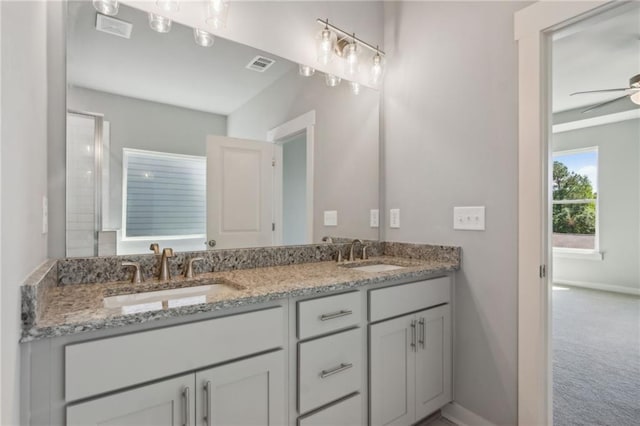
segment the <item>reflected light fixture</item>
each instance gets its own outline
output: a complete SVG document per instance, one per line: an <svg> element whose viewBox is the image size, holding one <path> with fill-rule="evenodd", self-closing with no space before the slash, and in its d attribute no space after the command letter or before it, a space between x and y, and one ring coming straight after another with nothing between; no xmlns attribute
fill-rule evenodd
<svg viewBox="0 0 640 426"><path fill-rule="evenodd" d="M361 85L359 83L355 82L349 82L350 87L352 94L357 95L359 94L361 89Z"/></svg>
<svg viewBox="0 0 640 426"><path fill-rule="evenodd" d="M371 83L375 85L379 85L381 83L384 72L384 62L382 57L377 50L373 58L372 62L371 71Z"/></svg>
<svg viewBox="0 0 640 426"><path fill-rule="evenodd" d="M118 0L93 0L93 5L96 10L101 13L105 15L114 16L118 13L119 5Z"/></svg>
<svg viewBox="0 0 640 426"><path fill-rule="evenodd" d="M330 74L326 74L325 77L325 81L327 86L331 87L335 87L339 85L341 81L341 78L337 76Z"/></svg>
<svg viewBox="0 0 640 426"><path fill-rule="evenodd" d="M216 29L224 28L226 26L226 22L228 13L229 4L229 0L207 0L206 5L206 16L205 20L206 24L211 26Z"/></svg>
<svg viewBox="0 0 640 426"><path fill-rule="evenodd" d="M178 0L157 0L156 5L164 12L175 12L179 11L180 7L179 2Z"/></svg>
<svg viewBox="0 0 640 426"><path fill-rule="evenodd" d="M148 14L150 28L155 31L161 33L168 33L171 29L172 23L171 19L165 17L154 13L150 13Z"/></svg>
<svg viewBox="0 0 640 426"><path fill-rule="evenodd" d="M198 28L194 28L194 37L196 44L202 47L211 47L214 43L214 38L213 34Z"/></svg>
<svg viewBox="0 0 640 426"><path fill-rule="evenodd" d="M315 69L309 66L301 64L299 64L299 73L301 76L308 77L313 76L315 73Z"/></svg>
<svg viewBox="0 0 640 426"><path fill-rule="evenodd" d="M329 29L328 25L328 20L326 20L324 29L319 32L316 38L317 42L317 59L321 64L326 65L331 61L335 44L337 39L337 35Z"/></svg>
<svg viewBox="0 0 640 426"><path fill-rule="evenodd" d="M358 70L358 55L359 51L358 46L355 41L355 35L354 33L352 41L345 46L343 51L343 55L345 60L345 71L347 74L352 76L357 74Z"/></svg>

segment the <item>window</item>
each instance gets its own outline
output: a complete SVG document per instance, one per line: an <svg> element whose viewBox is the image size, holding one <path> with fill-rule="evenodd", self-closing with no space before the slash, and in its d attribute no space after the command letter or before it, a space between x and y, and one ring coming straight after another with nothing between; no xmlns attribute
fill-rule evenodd
<svg viewBox="0 0 640 426"><path fill-rule="evenodd" d="M197 237L204 236L206 232L206 158L204 157L128 149L124 148L123 155L123 237L128 239L156 237Z"/></svg>
<svg viewBox="0 0 640 426"><path fill-rule="evenodd" d="M554 249L565 249L583 251L587 250L594 251L598 250L597 228L598 220L597 216L598 206L597 200L598 190L597 182L598 164L598 151L596 147L578 150L558 152L553 154L553 245Z"/></svg>

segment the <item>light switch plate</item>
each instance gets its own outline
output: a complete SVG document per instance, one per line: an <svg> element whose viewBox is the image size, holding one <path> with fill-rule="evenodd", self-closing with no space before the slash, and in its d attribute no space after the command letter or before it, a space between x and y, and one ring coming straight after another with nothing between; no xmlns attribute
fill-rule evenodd
<svg viewBox="0 0 640 426"><path fill-rule="evenodd" d="M338 212L334 210L332 211L324 211L324 226L337 226L338 222L338 215L337 217Z"/></svg>
<svg viewBox="0 0 640 426"><path fill-rule="evenodd" d="M400 228L400 209L390 209L390 228Z"/></svg>
<svg viewBox="0 0 640 426"><path fill-rule="evenodd" d="M42 234L47 234L48 232L48 200L47 196L43 196L42 199Z"/></svg>
<svg viewBox="0 0 640 426"><path fill-rule="evenodd" d="M379 226L379 210L377 209L371 209L370 212L370 227L373 228L378 228Z"/></svg>
<svg viewBox="0 0 640 426"><path fill-rule="evenodd" d="M485 206L474 206L472 207L454 207L453 228L459 230L485 230Z"/></svg>

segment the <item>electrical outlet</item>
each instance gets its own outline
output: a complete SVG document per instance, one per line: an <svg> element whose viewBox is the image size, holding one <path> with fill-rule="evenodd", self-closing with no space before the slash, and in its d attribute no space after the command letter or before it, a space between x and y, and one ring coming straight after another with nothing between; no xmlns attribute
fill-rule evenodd
<svg viewBox="0 0 640 426"><path fill-rule="evenodd" d="M485 206L477 206L475 207L454 207L454 221L453 225L454 229L463 230L485 230Z"/></svg>
<svg viewBox="0 0 640 426"><path fill-rule="evenodd" d="M42 199L42 234L47 234L48 232L48 200L47 196L43 196Z"/></svg>
<svg viewBox="0 0 640 426"><path fill-rule="evenodd" d="M400 228L400 209L390 209L390 228Z"/></svg>
<svg viewBox="0 0 640 426"><path fill-rule="evenodd" d="M371 209L370 212L370 227L373 228L378 228L379 226L379 210L377 209Z"/></svg>
<svg viewBox="0 0 640 426"><path fill-rule="evenodd" d="M324 226L337 226L338 222L338 215L337 217L338 212L334 210L335 211L324 211Z"/></svg>

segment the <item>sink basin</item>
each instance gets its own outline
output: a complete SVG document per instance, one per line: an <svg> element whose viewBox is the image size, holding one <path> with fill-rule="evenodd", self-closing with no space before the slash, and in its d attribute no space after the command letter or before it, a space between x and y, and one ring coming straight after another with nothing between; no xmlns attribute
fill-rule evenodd
<svg viewBox="0 0 640 426"><path fill-rule="evenodd" d="M206 303L208 297L217 296L223 294L232 294L242 289L242 287L232 283L209 280L201 280L197 281L175 283L180 288L171 288L153 291L144 291L126 294L121 294L105 297L103 300L104 307L111 309L120 309L123 314L128 314L154 311Z"/></svg>
<svg viewBox="0 0 640 426"><path fill-rule="evenodd" d="M401 266L391 264L381 263L368 263L366 264L362 264L342 265L343 267L358 271L365 272L375 273L391 271L405 268Z"/></svg>

